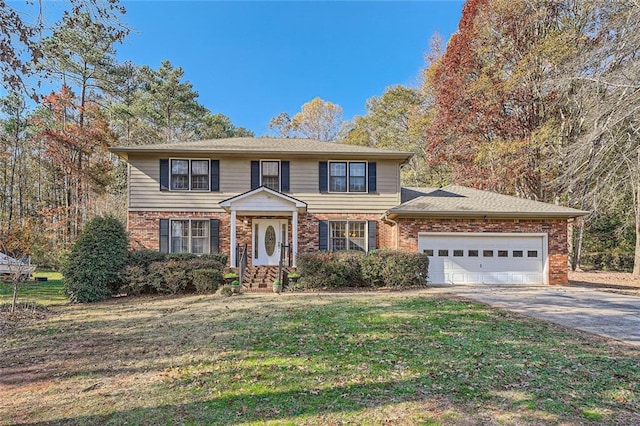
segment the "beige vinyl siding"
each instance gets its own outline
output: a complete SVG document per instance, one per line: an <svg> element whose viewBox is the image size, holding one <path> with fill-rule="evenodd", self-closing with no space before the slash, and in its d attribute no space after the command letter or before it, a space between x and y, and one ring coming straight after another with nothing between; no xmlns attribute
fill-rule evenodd
<svg viewBox="0 0 640 426"><path fill-rule="evenodd" d="M250 189L250 161L238 159L220 159L220 192L198 191L160 191L159 176L159 161L161 157L132 157L129 160L131 167L129 186L129 209L133 211L222 211L222 208L218 205L221 201L247 191ZM188 158L210 158L193 156ZM186 158L177 156L172 158Z"/></svg>
<svg viewBox="0 0 640 426"><path fill-rule="evenodd" d="M250 162L261 158L200 157L194 156L188 158L212 158L220 160L220 192L174 191L160 191L159 178L159 158L186 158L176 157L142 155L138 156L130 155L129 206L130 211L220 211L219 202L250 190ZM376 160L377 166L377 194L359 193L319 193L318 172L318 159L291 159L290 164L290 196L307 203L309 213L339 213L343 212L380 213L400 204L399 185L399 167L397 161ZM356 156L355 161L365 160Z"/></svg>
<svg viewBox="0 0 640 426"><path fill-rule="evenodd" d="M390 208L400 204L399 191L399 167L397 161L376 161L377 175L377 194L361 193L320 193L318 180L319 168L319 161L314 159L290 161L290 191L289 195L307 203L308 212L313 213L352 212L373 213L382 213ZM354 158L354 161L362 161L362 158Z"/></svg>

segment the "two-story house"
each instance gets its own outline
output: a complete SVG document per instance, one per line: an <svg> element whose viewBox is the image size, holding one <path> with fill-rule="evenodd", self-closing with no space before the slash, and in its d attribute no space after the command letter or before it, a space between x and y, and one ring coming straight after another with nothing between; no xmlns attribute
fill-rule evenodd
<svg viewBox="0 0 640 426"><path fill-rule="evenodd" d="M248 263L254 267L278 265L283 244L294 267L299 252L317 250L372 250L380 247L425 252L430 256L429 281L435 283L534 283L567 284L567 220L586 213L578 210L457 186L438 188L400 188L400 169L413 154L303 139L233 138L181 143L111 148L113 152L128 162L128 226L133 248L157 249L165 252L228 253L230 266L238 266L238 247L246 247Z"/></svg>

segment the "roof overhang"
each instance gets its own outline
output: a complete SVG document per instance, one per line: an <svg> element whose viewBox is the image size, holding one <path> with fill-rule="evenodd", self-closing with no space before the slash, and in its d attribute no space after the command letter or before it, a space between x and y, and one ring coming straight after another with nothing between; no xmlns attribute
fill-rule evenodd
<svg viewBox="0 0 640 426"><path fill-rule="evenodd" d="M286 194L273 190L264 186L261 186L257 188L222 201L218 204L225 210L229 212L234 211L241 214L249 215L272 214L289 214L295 211L302 213L306 212L307 204Z"/></svg>
<svg viewBox="0 0 640 426"><path fill-rule="evenodd" d="M392 208L383 214L383 218L393 219L400 218L477 218L486 219L490 218L507 219L568 219L588 215L590 212L582 211L577 211L569 213L549 212L517 212L475 211L417 211L397 209Z"/></svg>

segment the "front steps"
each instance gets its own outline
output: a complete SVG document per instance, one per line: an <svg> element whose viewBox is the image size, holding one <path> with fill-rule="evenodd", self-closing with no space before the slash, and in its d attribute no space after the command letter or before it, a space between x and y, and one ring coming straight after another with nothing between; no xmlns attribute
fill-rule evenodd
<svg viewBox="0 0 640 426"><path fill-rule="evenodd" d="M273 282L278 279L278 266L247 266L244 275L242 285L243 291L256 292L271 292ZM283 267L283 274L285 275L294 269L290 267Z"/></svg>

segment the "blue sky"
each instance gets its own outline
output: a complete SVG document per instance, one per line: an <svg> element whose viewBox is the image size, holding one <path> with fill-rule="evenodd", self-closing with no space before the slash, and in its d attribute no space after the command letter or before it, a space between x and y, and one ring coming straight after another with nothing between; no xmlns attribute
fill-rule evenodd
<svg viewBox="0 0 640 426"><path fill-rule="evenodd" d="M249 128L259 135L268 134L268 121L282 111L293 114L300 110L301 105L317 96L343 106L345 120L364 113L366 99L383 93L386 87L396 84L416 86L429 40L436 29L446 41L457 28L463 2L447 1L395 2L305 2L123 1L127 11L124 21L134 30L118 49L118 58L156 69L165 58L184 69L186 78L200 95L199 101L213 112L220 112L230 117L235 125Z"/></svg>

